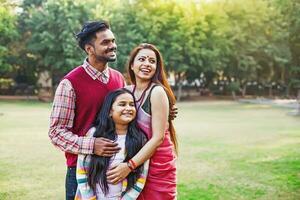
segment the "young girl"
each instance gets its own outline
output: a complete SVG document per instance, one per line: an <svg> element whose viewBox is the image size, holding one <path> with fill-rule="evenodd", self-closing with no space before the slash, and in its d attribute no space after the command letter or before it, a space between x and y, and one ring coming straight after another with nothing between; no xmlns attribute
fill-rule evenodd
<svg viewBox="0 0 300 200"><path fill-rule="evenodd" d="M76 176L78 184L78 188L76 194L75 200L86 199L105 199L109 200L126 199L136 199L143 188L147 174L148 164L146 164L133 170L133 167L131 163L131 159L142 147L146 143L146 138L143 132L138 128L136 120L136 111L134 99L130 91L123 89L118 89L108 94L93 126L88 133L90 136L101 137L116 141L121 149L114 157L104 157L93 155L79 155L77 163L77 172ZM120 163L125 161L129 169L132 169L132 170L126 179L115 184L108 183L106 173L109 168Z"/></svg>

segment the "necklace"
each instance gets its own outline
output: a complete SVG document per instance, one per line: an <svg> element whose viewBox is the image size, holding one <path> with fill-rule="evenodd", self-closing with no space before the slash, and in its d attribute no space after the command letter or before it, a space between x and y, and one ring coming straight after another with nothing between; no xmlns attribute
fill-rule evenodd
<svg viewBox="0 0 300 200"><path fill-rule="evenodd" d="M135 100L135 102L139 103L137 110L138 111L141 106L145 96L146 92L150 87L151 86L151 82L150 82L147 87L148 88L144 89L139 99ZM133 91L133 95L135 93L136 89L136 85L134 85Z"/></svg>

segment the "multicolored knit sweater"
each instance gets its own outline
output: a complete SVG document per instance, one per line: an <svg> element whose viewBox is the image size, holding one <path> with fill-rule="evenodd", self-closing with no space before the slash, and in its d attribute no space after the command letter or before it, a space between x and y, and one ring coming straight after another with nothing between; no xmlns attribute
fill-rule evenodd
<svg viewBox="0 0 300 200"><path fill-rule="evenodd" d="M78 155L77 165L76 176L78 186L75 198L75 200L95 200L100 199L99 195L98 197L95 190L94 192L88 184L87 179L87 172L90 162L90 155ZM149 160L147 160L144 164L142 173L141 174L137 181L131 189L126 192L123 196L121 196L121 192L125 191L127 186L127 181L125 178L122 182L122 191L121 190L118 196L117 194L118 197L111 198L107 198L107 199L120 200L132 200L137 199L139 195L144 187L145 184L149 166ZM95 130L95 128L91 128L89 132L87 134L91 136ZM115 157L111 158L115 160ZM101 197L101 199L103 199L103 197Z"/></svg>

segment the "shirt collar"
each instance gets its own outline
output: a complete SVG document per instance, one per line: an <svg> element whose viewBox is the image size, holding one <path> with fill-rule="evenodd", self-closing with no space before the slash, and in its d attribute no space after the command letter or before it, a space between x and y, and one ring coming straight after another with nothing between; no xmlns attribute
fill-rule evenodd
<svg viewBox="0 0 300 200"><path fill-rule="evenodd" d="M101 72L99 71L95 68L88 62L87 58L86 58L83 63L83 65L82 65L85 70L89 75L94 80L98 79L98 80L102 81L103 79L104 78L108 80L109 78L109 67L107 67Z"/></svg>

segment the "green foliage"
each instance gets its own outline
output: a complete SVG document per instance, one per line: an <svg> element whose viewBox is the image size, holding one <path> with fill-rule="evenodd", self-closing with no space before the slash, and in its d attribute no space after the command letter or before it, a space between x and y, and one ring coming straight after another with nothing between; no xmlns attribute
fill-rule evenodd
<svg viewBox="0 0 300 200"><path fill-rule="evenodd" d="M205 75L206 80L205 87L211 86L214 80L218 79L221 72L227 79L234 78L246 92L247 82L254 81L264 85L269 85L273 82L286 86L292 86L291 81L299 80L300 54L300 4L298 0L256 0L250 1L230 0L206 1L182 0L155 0L151 1L139 0L114 0L110 1L100 0L76 1L66 0L23 0L21 6L21 12L12 12L15 5L8 4L9 1L1 0L4 7L0 9L0 31L1 35L0 56L1 71L12 71L12 77L34 83L39 71L48 70L53 73L52 77L58 77L82 62L85 53L78 48L73 33L78 31L83 22L88 20L107 19L111 22L112 29L116 36L118 48L118 58L116 62L109 64L123 72L130 51L137 45L144 42L155 44L163 54L167 71L175 73L176 84L186 79L191 81L199 77L201 73ZM20 34L20 38L16 38L17 30Z"/></svg>
<svg viewBox="0 0 300 200"><path fill-rule="evenodd" d="M33 56L39 70L48 70L52 72L59 71L63 73L80 64L83 58L83 54L77 45L74 35L80 28L83 23L89 19L89 11L84 7L83 3L79 3L78 1L66 0L53 1L49 0L41 5L40 9L34 9L34 6L30 11L31 18L25 19L25 24L31 32L29 41L28 42L28 49Z"/></svg>
<svg viewBox="0 0 300 200"><path fill-rule="evenodd" d="M10 61L9 63L9 57L11 54L9 49L10 47L11 42L17 37L16 24L16 17L13 12L13 10L15 6L14 5L9 3L9 1L3 0L1 0L0 3L0 75L4 76L13 69L12 68Z"/></svg>
<svg viewBox="0 0 300 200"><path fill-rule="evenodd" d="M240 90L240 84L237 82L230 82L228 86L227 87L229 91L236 92Z"/></svg>
<svg viewBox="0 0 300 200"><path fill-rule="evenodd" d="M274 8L263 1L248 1L244 2L238 1L233 1L225 7L229 23L231 28L227 34L231 50L228 55L229 59L225 70L227 75L234 77L243 85L252 80L263 81L267 82L276 81L281 78L280 74L285 72L280 71L285 65L289 57L287 45L282 43L286 38L285 31L281 29L282 27L280 15ZM287 52L283 54L282 52Z"/></svg>
<svg viewBox="0 0 300 200"><path fill-rule="evenodd" d="M0 89L8 89L12 86L14 85L14 80L10 78L0 78Z"/></svg>

